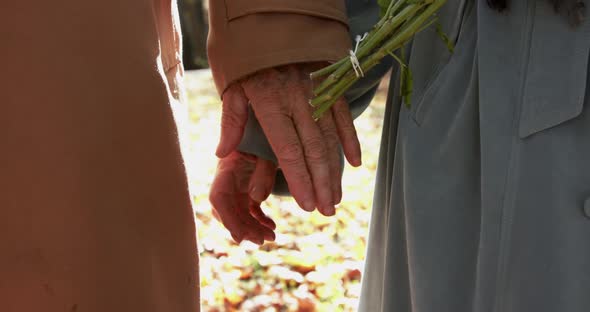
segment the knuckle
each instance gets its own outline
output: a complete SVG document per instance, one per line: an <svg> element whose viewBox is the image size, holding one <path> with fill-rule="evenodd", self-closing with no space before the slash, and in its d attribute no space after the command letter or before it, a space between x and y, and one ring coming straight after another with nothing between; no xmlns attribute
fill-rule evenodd
<svg viewBox="0 0 590 312"><path fill-rule="evenodd" d="M264 216L264 213L259 209L255 206L251 205L249 207L249 211L252 216L259 217Z"/></svg>
<svg viewBox="0 0 590 312"><path fill-rule="evenodd" d="M276 89L277 82L279 81L279 75L277 70L271 68L264 70L260 71L248 77L243 83L245 88L257 91L267 90L272 89Z"/></svg>
<svg viewBox="0 0 590 312"><path fill-rule="evenodd" d="M242 94L238 95L238 99L236 101L228 102L226 106L224 101L224 103L222 111L226 113L230 113L235 115L238 116L243 117L247 116L248 105L248 101L245 95Z"/></svg>
<svg viewBox="0 0 590 312"><path fill-rule="evenodd" d="M285 107L281 104L283 103L279 94L271 91L266 94L261 94L258 103L258 111L259 111L266 115L271 115L268 117L280 117L280 115L286 115Z"/></svg>
<svg viewBox="0 0 590 312"><path fill-rule="evenodd" d="M347 125L348 127L353 126L352 116L351 116L349 112L348 112L340 110L336 111L334 115L337 120L337 122L343 125Z"/></svg>
<svg viewBox="0 0 590 312"><path fill-rule="evenodd" d="M214 210L218 210L220 201L222 200L221 196L220 196L221 194L217 192L210 192L209 196L209 200L212 205Z"/></svg>
<svg viewBox="0 0 590 312"><path fill-rule="evenodd" d="M278 99L280 99L280 89L275 83L271 83L269 82L257 89L254 96L257 102L261 102L265 103L270 102L277 102Z"/></svg>
<svg viewBox="0 0 590 312"><path fill-rule="evenodd" d="M286 93L292 96L293 96L296 94L302 93L302 86L300 85L298 80L293 79L289 79L285 84L283 87Z"/></svg>
<svg viewBox="0 0 590 312"><path fill-rule="evenodd" d="M338 133L339 129L338 125L339 124L334 122L334 121L329 114L328 116L325 116L326 118L320 120L318 124L322 133L322 136L329 142L337 141L338 139Z"/></svg>
<svg viewBox="0 0 590 312"><path fill-rule="evenodd" d="M329 128L323 128L322 130L322 134L324 138L328 145L331 145L336 143L339 139L337 131L333 128L331 127Z"/></svg>
<svg viewBox="0 0 590 312"><path fill-rule="evenodd" d="M279 161L285 162L291 164L295 162L301 161L303 158L303 152L302 148L299 144L295 142L291 142L283 145L278 149L277 154Z"/></svg>
<svg viewBox="0 0 590 312"><path fill-rule="evenodd" d="M285 106L280 93L279 89L268 89L266 90L256 91L252 98L251 104L254 111L256 115L259 119L282 118L285 116L290 116L290 110Z"/></svg>
<svg viewBox="0 0 590 312"><path fill-rule="evenodd" d="M223 113L221 117L221 127L224 128L241 128L245 125L245 121L244 117L234 113L234 112L229 111L224 113Z"/></svg>
<svg viewBox="0 0 590 312"><path fill-rule="evenodd" d="M357 131L351 119L344 117L336 117L338 118L337 123L338 130L343 134L349 136L356 136Z"/></svg>
<svg viewBox="0 0 590 312"><path fill-rule="evenodd" d="M353 126L342 126L341 129L342 133L346 136L349 137L357 137L357 132L355 127Z"/></svg>
<svg viewBox="0 0 590 312"><path fill-rule="evenodd" d="M286 122L290 121L289 115L285 112L285 108L281 106L267 105L263 108L255 110L256 115L262 127L266 125L271 125L271 121L275 122L278 121Z"/></svg>
<svg viewBox="0 0 590 312"><path fill-rule="evenodd" d="M305 157L311 161L321 162L327 160L327 150L326 145L324 141L318 138L312 138L304 141L304 147Z"/></svg>

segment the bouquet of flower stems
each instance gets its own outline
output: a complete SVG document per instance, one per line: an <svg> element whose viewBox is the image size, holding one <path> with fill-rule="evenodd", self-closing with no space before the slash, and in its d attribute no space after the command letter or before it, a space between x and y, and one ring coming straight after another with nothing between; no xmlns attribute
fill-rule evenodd
<svg viewBox="0 0 590 312"><path fill-rule="evenodd" d="M442 30L436 14L447 0L379 0L382 10L382 17L369 33L357 37L355 50L350 52L350 56L346 57L331 65L312 73L311 79L325 78L313 89L313 97L310 101L311 105L316 108L313 117L317 120L326 111L358 80L368 71L380 62L385 56L390 55L400 63L401 93L405 103L409 106L412 89L412 75L406 63L402 48L419 32L433 25L437 26L436 31L452 53L453 48L452 44Z"/></svg>

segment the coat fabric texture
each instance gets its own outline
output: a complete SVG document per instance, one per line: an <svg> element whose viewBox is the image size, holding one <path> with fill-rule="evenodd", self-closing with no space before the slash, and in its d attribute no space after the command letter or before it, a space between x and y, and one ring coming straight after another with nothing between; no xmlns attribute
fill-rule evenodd
<svg viewBox="0 0 590 312"><path fill-rule="evenodd" d="M2 61L0 81L0 312L136 312L198 312L198 267L194 220L172 107L180 107L179 81L182 75L180 44L175 1L169 0L83 1L60 0L56 1L3 1L0 5L0 57Z"/></svg>
<svg viewBox="0 0 590 312"><path fill-rule="evenodd" d="M414 77L414 91L410 110L401 103L396 73L392 76L383 132L359 312L553 312L557 311L584 312L590 308L590 128L589 94L590 20L573 29L546 1L531 0L513 1L509 13L500 13L488 7L485 0L448 1L438 15L443 28L456 45L453 55L432 29L421 32L409 46L407 52ZM350 37L364 33L378 18L376 1L348 0L346 4ZM358 115L372 98L376 84L392 63L388 59L351 89L347 96L353 114ZM252 114L240 149L271 160L274 156Z"/></svg>

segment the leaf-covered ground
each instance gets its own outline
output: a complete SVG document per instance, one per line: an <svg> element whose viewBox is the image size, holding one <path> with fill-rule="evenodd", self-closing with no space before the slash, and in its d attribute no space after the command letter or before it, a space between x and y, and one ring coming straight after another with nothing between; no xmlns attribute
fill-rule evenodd
<svg viewBox="0 0 590 312"><path fill-rule="evenodd" d="M302 312L319 311L355 311L360 291L360 282L368 229L385 96L382 88L368 111L355 121L363 149L363 166L359 168L346 167L343 182L343 200L337 209L336 216L329 218L321 216L318 212L308 213L298 208L291 198L271 197L262 207L277 223L277 240L259 247L247 242L237 246L223 227L211 215L207 194L215 171L216 161L214 152L219 136L220 102L211 79L210 71L188 71L185 81L189 106L188 143L186 157L197 222L200 259L201 285L201 299L203 311L298 311Z"/></svg>

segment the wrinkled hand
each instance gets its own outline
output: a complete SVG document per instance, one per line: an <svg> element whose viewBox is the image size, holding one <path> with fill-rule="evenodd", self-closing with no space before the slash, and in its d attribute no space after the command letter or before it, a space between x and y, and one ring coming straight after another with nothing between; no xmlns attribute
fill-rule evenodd
<svg viewBox="0 0 590 312"><path fill-rule="evenodd" d="M259 204L268 197L272 189L276 173L276 167L273 162L235 151L219 161L216 175L213 181L209 197L213 207L213 214L230 232L234 240L239 243L245 239L257 244L263 244L265 240L274 241L275 237L274 230L276 226L272 219L265 215Z"/></svg>
<svg viewBox="0 0 590 312"><path fill-rule="evenodd" d="M335 205L340 202L342 196L341 183L340 152L339 145L343 147L344 153L349 163L354 166L359 166L361 162L360 146L348 106L343 98L339 101L316 122L312 119L313 108L308 104L312 91L312 84L309 78L309 73L319 68L321 64L295 64L263 70L230 86L223 96L223 104L221 138L216 155L222 159L236 148L242 137L247 118L248 102L251 106L276 156L287 181L291 193L301 208L307 211L313 211L316 206L322 214L330 216L335 213Z"/></svg>

